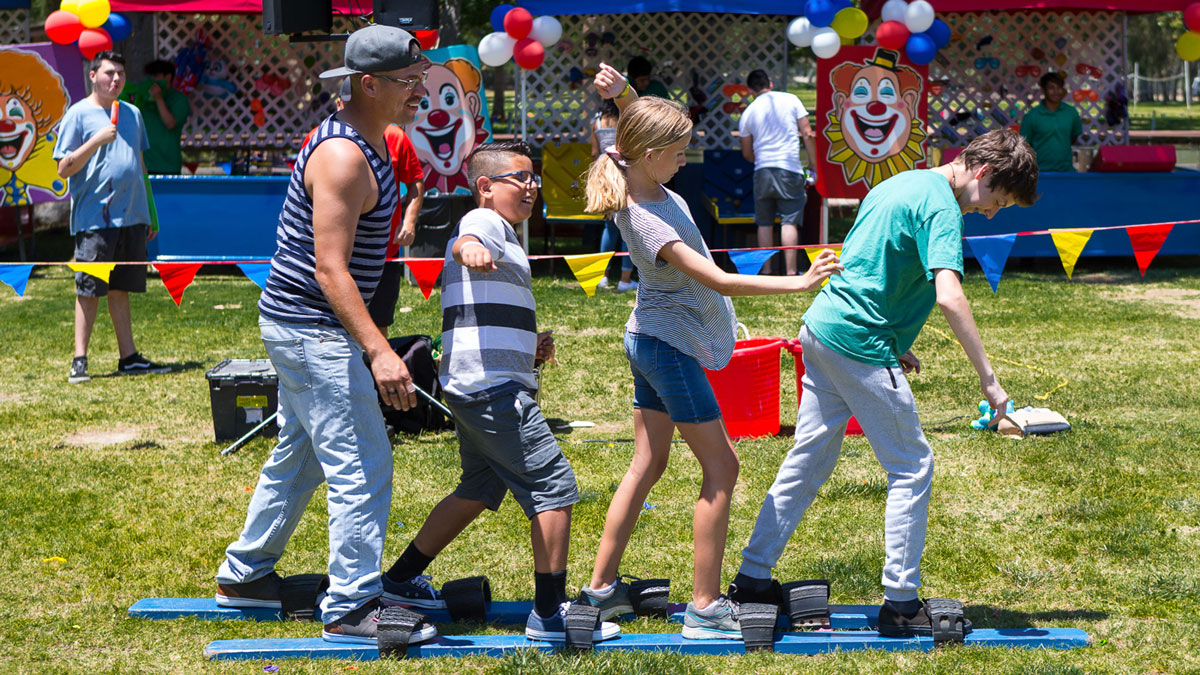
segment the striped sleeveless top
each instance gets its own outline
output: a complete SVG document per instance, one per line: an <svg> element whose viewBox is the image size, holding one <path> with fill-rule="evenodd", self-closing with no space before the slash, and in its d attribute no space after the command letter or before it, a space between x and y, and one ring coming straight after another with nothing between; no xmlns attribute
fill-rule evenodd
<svg viewBox="0 0 1200 675"><path fill-rule="evenodd" d="M383 270L392 216L399 200L390 159L382 156L351 126L331 116L322 122L297 158L277 227L277 250L272 258L270 271L258 305L261 314L270 319L286 323L331 325L341 328L341 323L326 298L315 276L315 256L313 232L313 202L305 190L304 174L308 158L321 142L334 137L348 138L359 146L369 163L379 190L376 206L358 218L349 269L365 304L372 298Z"/></svg>

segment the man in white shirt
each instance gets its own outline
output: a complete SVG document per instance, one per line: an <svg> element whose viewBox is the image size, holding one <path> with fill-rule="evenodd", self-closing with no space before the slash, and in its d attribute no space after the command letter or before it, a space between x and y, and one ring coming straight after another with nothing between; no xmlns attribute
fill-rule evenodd
<svg viewBox="0 0 1200 675"><path fill-rule="evenodd" d="M802 139L810 162L816 157L814 134L807 118L808 112L802 102L794 94L773 91L773 83L765 71L758 69L748 74L747 84L755 98L744 111L739 122L740 143L743 156L755 165L754 182L755 219L759 247L774 246L773 228L775 217L779 216L782 225L781 242L783 246L796 246L799 242L799 227L802 223L806 197L805 171L799 155L799 146ZM797 275L797 249L785 250L785 268L788 275Z"/></svg>

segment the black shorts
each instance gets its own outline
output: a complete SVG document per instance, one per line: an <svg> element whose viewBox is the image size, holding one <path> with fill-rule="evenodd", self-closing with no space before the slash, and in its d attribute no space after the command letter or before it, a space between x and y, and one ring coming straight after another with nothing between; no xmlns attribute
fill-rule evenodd
<svg viewBox="0 0 1200 675"><path fill-rule="evenodd" d="M83 231L75 233L75 261L80 263L138 261L146 261L146 224L125 227ZM119 291L141 293L146 291L147 267L143 265L118 265L112 270L108 283L89 274L75 272L76 295L86 297L104 297L110 289Z"/></svg>
<svg viewBox="0 0 1200 675"><path fill-rule="evenodd" d="M368 306L369 313L376 326L387 327L393 325L400 283L403 276L403 267L401 262L389 261L385 265L374 294Z"/></svg>

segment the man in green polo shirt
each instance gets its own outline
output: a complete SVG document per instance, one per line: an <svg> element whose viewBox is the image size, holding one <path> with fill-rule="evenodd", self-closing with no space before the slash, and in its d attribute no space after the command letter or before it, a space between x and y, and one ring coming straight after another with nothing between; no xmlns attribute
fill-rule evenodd
<svg viewBox="0 0 1200 675"><path fill-rule="evenodd" d="M190 113L190 104L187 96L172 87L171 83L175 74L175 67L170 61L156 60L147 64L144 69L146 80L135 87L130 87L129 99L142 113L150 146L144 153L145 169L148 174L180 174L182 167L181 138L184 125Z"/></svg>
<svg viewBox="0 0 1200 675"><path fill-rule="evenodd" d="M1066 93L1064 77L1054 71L1041 76L1039 83L1045 99L1025 113L1020 124L1020 133L1029 143L1035 151L1039 170L1043 172L1074 172L1072 157L1072 145L1082 133L1082 123L1076 108L1062 102Z"/></svg>

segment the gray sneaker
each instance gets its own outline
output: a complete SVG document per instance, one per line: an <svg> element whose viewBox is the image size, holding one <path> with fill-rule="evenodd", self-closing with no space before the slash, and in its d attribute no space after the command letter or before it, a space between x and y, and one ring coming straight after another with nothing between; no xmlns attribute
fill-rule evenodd
<svg viewBox="0 0 1200 675"><path fill-rule="evenodd" d="M738 617L739 606L722 594L714 603L704 610L698 610L693 602L689 602L686 608L682 636L688 639L717 639L742 640L742 634Z"/></svg>
<svg viewBox="0 0 1200 675"><path fill-rule="evenodd" d="M387 608L374 599L333 622L325 624L321 637L328 642L374 645L378 643L378 625L381 615ZM436 628L427 622L421 624L410 634L408 643L412 644L429 640L437 636Z"/></svg>
<svg viewBox="0 0 1200 675"><path fill-rule="evenodd" d="M431 585L431 575L419 575L402 582L396 582L383 573L382 577L383 593L380 600L386 605L397 605L427 609L446 609L446 603L442 598L441 593Z"/></svg>
<svg viewBox="0 0 1200 675"><path fill-rule="evenodd" d="M88 370L88 358L85 356L74 357L68 375L68 382L72 384L86 382L91 380Z"/></svg>
<svg viewBox="0 0 1200 675"><path fill-rule="evenodd" d="M582 588L577 603L597 607L600 612L600 620L605 621L613 617L618 617L634 613L630 597L630 585L622 579L618 578L613 589L609 593L602 594L587 587Z"/></svg>

